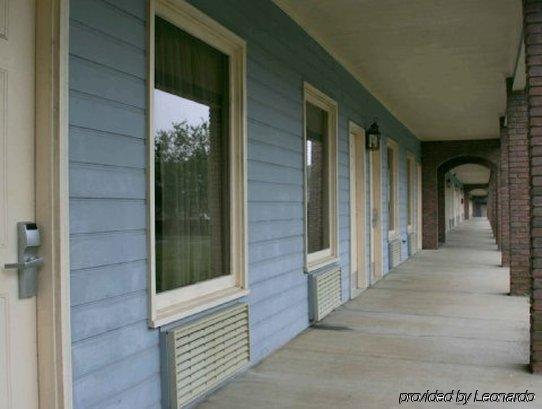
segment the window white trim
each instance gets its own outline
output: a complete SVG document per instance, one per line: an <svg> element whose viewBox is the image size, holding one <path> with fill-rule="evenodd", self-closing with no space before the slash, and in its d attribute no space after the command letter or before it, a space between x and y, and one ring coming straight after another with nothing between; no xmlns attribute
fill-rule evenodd
<svg viewBox="0 0 542 409"><path fill-rule="evenodd" d="M308 83L304 82L303 116L303 148L304 156L303 160L304 178L304 226L305 256L305 271L310 272L338 261L338 183L337 160L338 118L338 103L319 90ZM307 240L308 234L307 230L308 221L306 220L307 210L307 185L306 162L306 107L308 102L320 108L328 113L328 137L330 138L329 151L329 167L328 171L329 183L329 241L330 245L329 249L326 249L308 254L308 245Z"/></svg>
<svg viewBox="0 0 542 409"><path fill-rule="evenodd" d="M400 234L400 227L399 208L398 204L399 200L399 186L398 179L399 171L398 173L399 165L399 147L397 142L390 138L387 139L386 147L393 150L393 186L390 188L393 189L394 196L394 200L391 204L393 208L393 229L388 231L388 240L390 241L394 240L398 238ZM389 198L390 191L388 191L387 193ZM388 179L389 181L389 175L387 175ZM386 162L388 159L386 156ZM388 224L389 226L389 219Z"/></svg>
<svg viewBox="0 0 542 409"><path fill-rule="evenodd" d="M416 182L416 161L414 156L411 152L407 151L406 158L406 166L411 169L407 169L407 182L408 186L407 191L407 200L410 204L411 211L409 216L408 211L408 202L407 205L407 229L409 233L412 233L415 229L416 216L415 215L416 210L415 206L416 202Z"/></svg>
<svg viewBox="0 0 542 409"><path fill-rule="evenodd" d="M148 151L148 203L149 295L149 325L153 327L160 326L244 296L248 295L247 260L247 208L246 193L247 189L246 166L246 45L245 41L183 0L151 0L149 4L148 83L148 134L149 138ZM153 102L154 80L154 16L163 18L229 56L230 66L230 147L229 155L230 170L230 267L231 275L160 293L156 293L156 277L154 185Z"/></svg>

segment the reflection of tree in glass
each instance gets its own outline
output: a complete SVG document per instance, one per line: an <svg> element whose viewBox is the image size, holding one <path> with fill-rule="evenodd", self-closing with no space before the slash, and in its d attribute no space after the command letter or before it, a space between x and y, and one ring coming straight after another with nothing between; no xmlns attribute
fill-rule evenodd
<svg viewBox="0 0 542 409"><path fill-rule="evenodd" d="M208 162L211 148L210 143L209 122L203 121L197 125L191 125L184 121L172 123L172 130L157 130L154 142L156 179L155 180L157 217L163 221L173 218L182 220L185 225L190 218L193 222L197 219L203 220L208 219L208 183L209 171Z"/></svg>
<svg viewBox="0 0 542 409"><path fill-rule="evenodd" d="M155 136L154 145L155 143L155 161L165 163L180 162L195 158L207 157L210 151L209 122L205 121L195 126L187 124L188 121L172 122L173 130L158 130Z"/></svg>
<svg viewBox="0 0 542 409"><path fill-rule="evenodd" d="M172 288L197 282L211 274L210 251L210 201L213 197L209 184L211 155L211 141L209 121L203 121L197 125L191 125L184 121L172 123L172 128L168 130L161 129L156 131L154 142L155 160L155 223L157 243L156 252L157 269L162 273L157 275L157 288Z"/></svg>

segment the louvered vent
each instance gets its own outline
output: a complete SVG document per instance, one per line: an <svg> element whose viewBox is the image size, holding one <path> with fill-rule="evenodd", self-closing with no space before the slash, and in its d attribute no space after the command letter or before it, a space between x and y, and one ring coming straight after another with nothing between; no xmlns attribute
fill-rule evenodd
<svg viewBox="0 0 542 409"><path fill-rule="evenodd" d="M241 304L204 317L188 324L167 331L165 336L166 342L166 358L167 368L168 398L171 408L181 408L208 392L218 385L227 378L237 372L249 363L249 347L248 304Z"/></svg>
<svg viewBox="0 0 542 409"><path fill-rule="evenodd" d="M390 268L394 268L395 267L400 263L401 259L401 240L397 239L392 241L389 244L389 258Z"/></svg>
<svg viewBox="0 0 542 409"><path fill-rule="evenodd" d="M418 249L417 242L417 234L413 232L409 234L408 243L409 252L409 256L413 255L413 254L417 253Z"/></svg>
<svg viewBox="0 0 542 409"><path fill-rule="evenodd" d="M319 321L341 304L341 272L339 268L334 268L334 269L318 273L314 273L309 276L309 290L310 312L310 320L314 322Z"/></svg>

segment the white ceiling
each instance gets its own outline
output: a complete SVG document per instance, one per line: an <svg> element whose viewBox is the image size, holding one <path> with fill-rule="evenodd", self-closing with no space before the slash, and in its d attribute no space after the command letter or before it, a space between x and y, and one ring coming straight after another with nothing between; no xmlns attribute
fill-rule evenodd
<svg viewBox="0 0 542 409"><path fill-rule="evenodd" d="M278 0L274 1L295 20L354 75L421 140L441 140L499 138L498 117L504 113L506 93L504 79L514 73L521 34L521 0Z"/></svg>
<svg viewBox="0 0 542 409"><path fill-rule="evenodd" d="M464 164L466 165L461 165L455 168L451 171L463 184L484 184L489 182L490 175L490 171L487 167L475 164Z"/></svg>
<svg viewBox="0 0 542 409"><path fill-rule="evenodd" d="M487 190L481 189L475 189L470 192L470 196L479 196L477 197L483 196L487 196L488 193Z"/></svg>

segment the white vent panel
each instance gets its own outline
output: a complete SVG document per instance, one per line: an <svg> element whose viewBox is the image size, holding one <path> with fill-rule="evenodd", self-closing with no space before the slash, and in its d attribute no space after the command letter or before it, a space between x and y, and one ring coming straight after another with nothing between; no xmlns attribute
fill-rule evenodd
<svg viewBox="0 0 542 409"><path fill-rule="evenodd" d="M391 241L389 244L389 256L390 268L393 268L400 264L401 258L401 241L397 239L398 240Z"/></svg>
<svg viewBox="0 0 542 409"><path fill-rule="evenodd" d="M311 305L311 321L319 321L341 304L341 273L340 269L336 268L335 269L327 271L321 273L311 274L310 279L309 286Z"/></svg>
<svg viewBox="0 0 542 409"><path fill-rule="evenodd" d="M167 332L166 339L169 394L170 408L182 408L197 398L210 391L224 380L235 373L248 364L250 357L249 343L248 304L240 304L173 329Z"/></svg>

